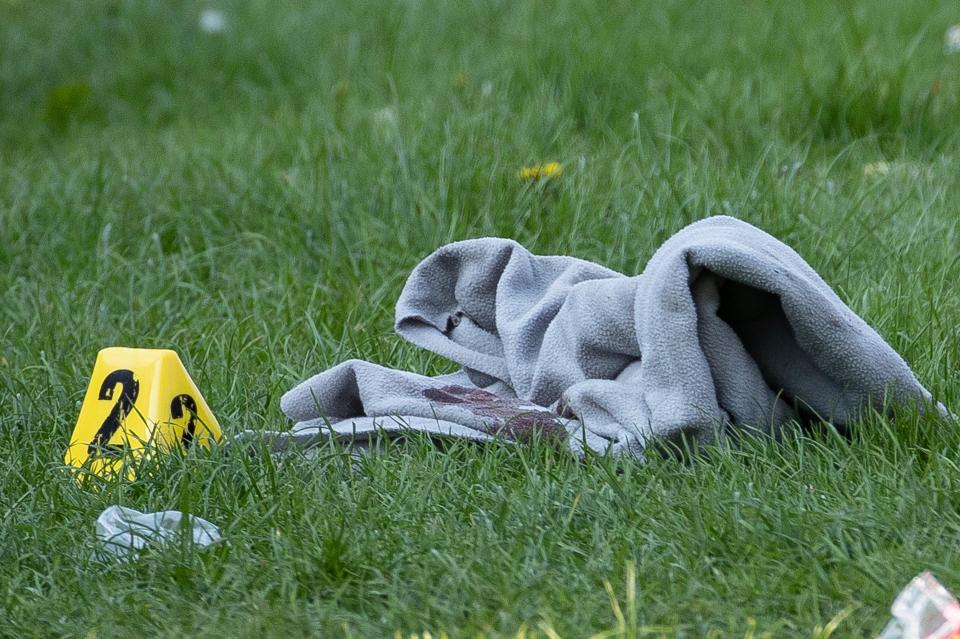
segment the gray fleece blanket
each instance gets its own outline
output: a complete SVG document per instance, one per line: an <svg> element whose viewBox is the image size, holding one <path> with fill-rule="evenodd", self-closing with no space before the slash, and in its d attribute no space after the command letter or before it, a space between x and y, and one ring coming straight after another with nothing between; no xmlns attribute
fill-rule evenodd
<svg viewBox="0 0 960 639"><path fill-rule="evenodd" d="M590 262L567 256L536 256L510 239L485 238L449 243L415 267L396 304L396 330L403 338L462 366L458 373L433 378L352 359L310 378L283 395L281 408L296 424L290 433L276 435L275 443L303 445L332 438L363 444L412 431L471 440L555 441L577 453L614 451L641 457L652 440L714 442L735 433L767 433L778 438L785 429L820 418L842 427L867 409L881 410L906 401L924 406L932 400L903 360L877 333L847 307L817 273L791 248L750 224L728 217L711 217L684 228L661 246L640 276L626 276Z"/></svg>

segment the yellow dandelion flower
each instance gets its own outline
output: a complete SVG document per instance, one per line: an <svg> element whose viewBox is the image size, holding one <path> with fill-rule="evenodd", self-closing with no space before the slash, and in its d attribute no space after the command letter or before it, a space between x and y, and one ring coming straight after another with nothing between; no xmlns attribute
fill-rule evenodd
<svg viewBox="0 0 960 639"><path fill-rule="evenodd" d="M519 179L532 181L547 180L558 176L562 173L563 169L562 165L557 162L552 162L545 164L540 164L524 167L516 174Z"/></svg>

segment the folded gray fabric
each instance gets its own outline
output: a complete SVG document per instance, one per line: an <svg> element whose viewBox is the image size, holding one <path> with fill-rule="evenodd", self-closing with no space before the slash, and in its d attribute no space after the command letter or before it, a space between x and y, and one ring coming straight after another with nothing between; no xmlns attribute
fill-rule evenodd
<svg viewBox="0 0 960 639"><path fill-rule="evenodd" d="M880 410L907 401L923 406L932 400L905 362L879 335L849 309L809 265L791 248L745 222L724 216L705 219L678 232L654 254L642 275L630 277L573 257L534 256L512 239L484 238L444 245L413 269L396 306L396 331L408 341L462 365L460 373L433 378L352 360L310 378L284 395L280 407L297 424L289 436L302 442L331 438L358 442L412 431L482 441L496 437L521 442L539 438L563 442L573 450L616 451L640 456L651 439L713 441L735 432L764 432L778 437L784 428L814 418L843 426L869 408Z"/></svg>

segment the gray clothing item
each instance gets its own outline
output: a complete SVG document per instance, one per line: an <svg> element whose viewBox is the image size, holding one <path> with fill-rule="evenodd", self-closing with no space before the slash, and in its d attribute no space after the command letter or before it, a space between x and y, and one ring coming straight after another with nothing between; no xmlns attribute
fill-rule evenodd
<svg viewBox="0 0 960 639"><path fill-rule="evenodd" d="M651 439L713 441L736 430L777 435L787 426L815 417L844 426L865 410L910 401L924 406L932 400L903 360L873 329L852 312L796 251L744 221L722 216L704 219L681 230L659 248L641 275L630 277L573 257L533 255L511 239L485 238L457 242L441 247L412 270L396 306L396 331L407 340L463 366L457 374L432 378L352 359L307 380L282 396L281 408L296 425L287 437L300 442L328 439L360 441L412 431L482 441L496 437L520 442L535 437L564 441L574 452L611 450L640 456Z"/></svg>

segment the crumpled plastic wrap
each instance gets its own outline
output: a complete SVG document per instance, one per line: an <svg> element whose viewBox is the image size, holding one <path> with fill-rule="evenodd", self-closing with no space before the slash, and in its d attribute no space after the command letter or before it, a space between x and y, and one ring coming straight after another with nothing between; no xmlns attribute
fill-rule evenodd
<svg viewBox="0 0 960 639"><path fill-rule="evenodd" d="M878 639L941 639L960 638L960 602L936 580L930 572L924 572L912 580L899 594L891 606L891 611L894 617L886 626Z"/></svg>
<svg viewBox="0 0 960 639"><path fill-rule="evenodd" d="M193 543L199 547L206 547L220 540L222 534L217 526L201 518L185 514L179 511L164 511L145 513L132 509L119 506L110 506L99 515L96 522L96 531L98 539L102 542L101 550L108 555L120 558L133 558L144 548L149 545L160 545L178 540L183 533L191 534Z"/></svg>

